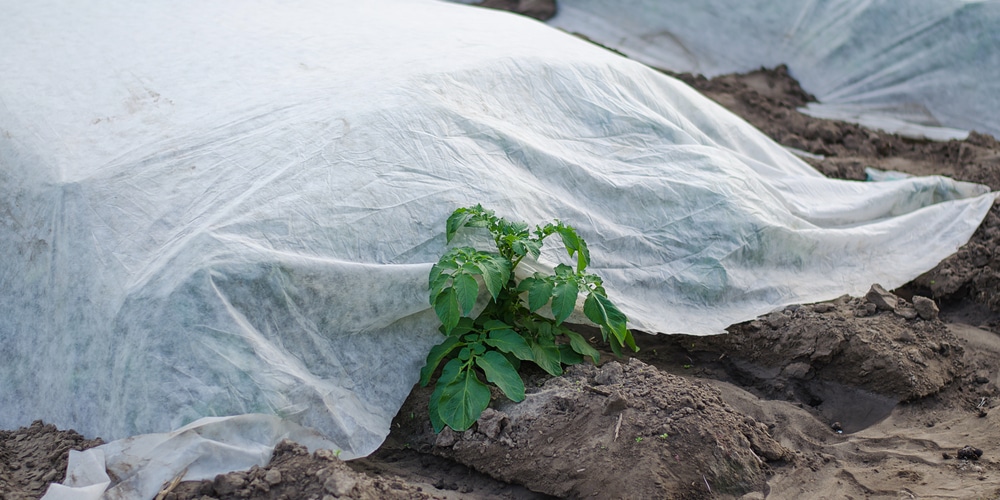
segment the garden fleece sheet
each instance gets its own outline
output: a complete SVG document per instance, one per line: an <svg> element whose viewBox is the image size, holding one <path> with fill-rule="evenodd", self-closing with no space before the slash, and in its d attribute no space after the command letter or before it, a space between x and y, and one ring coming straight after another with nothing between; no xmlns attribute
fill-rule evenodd
<svg viewBox="0 0 1000 500"><path fill-rule="evenodd" d="M7 428L40 419L108 440L179 428L201 417L262 414L317 431L350 458L371 453L388 433L391 419L413 385L428 349L441 339L427 301L426 273L445 249L444 220L457 207L480 203L508 217L533 223L558 218L578 228L590 245L593 271L605 278L609 295L642 331L708 334L783 306L864 292L874 281L895 288L930 268L965 242L995 200L985 187L932 177L868 183L829 180L741 120L674 79L530 19L443 2L411 0L327 1L200 1L3 2L0 44L0 306L0 425ZM539 266L553 266L562 255L557 247L541 255Z"/></svg>

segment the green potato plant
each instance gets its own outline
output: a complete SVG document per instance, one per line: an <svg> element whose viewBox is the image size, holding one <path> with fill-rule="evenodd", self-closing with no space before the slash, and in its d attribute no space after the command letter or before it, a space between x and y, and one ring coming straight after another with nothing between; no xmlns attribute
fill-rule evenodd
<svg viewBox="0 0 1000 500"><path fill-rule="evenodd" d="M421 373L420 385L427 386L439 366L443 365L429 403L430 419L437 433L447 425L457 431L467 430L477 419L493 398L487 382L500 389L507 398L518 403L525 398L524 384L518 372L521 362L532 362L553 376L562 375L564 365L578 364L589 358L596 364L600 355L582 335L567 328L564 322L575 309L578 299L583 296L583 314L601 329L603 339L617 356L625 347L638 351L632 334L627 328L627 317L608 298L600 277L585 271L591 259L587 245L574 228L559 221L537 226L532 231L524 222L511 222L478 205L456 209L446 222L446 238L449 244L460 230L467 227L488 229L497 251L481 251L467 246L450 248L433 267L429 276L430 302L442 323L440 330L446 338L431 350ZM538 257L545 239L557 233L575 265L559 264L551 275L536 273L518 282L514 271L526 256ZM472 313L481 291L480 280L489 294L489 300L483 310L473 318ZM550 305L551 317L538 313L546 305Z"/></svg>

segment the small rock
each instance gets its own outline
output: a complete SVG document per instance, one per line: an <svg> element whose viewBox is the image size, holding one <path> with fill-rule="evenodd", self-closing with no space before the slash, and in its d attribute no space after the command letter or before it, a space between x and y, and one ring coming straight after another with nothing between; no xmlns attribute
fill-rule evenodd
<svg viewBox="0 0 1000 500"><path fill-rule="evenodd" d="M938 351L942 356L947 357L951 354L952 347L949 343L943 342L939 344L939 349Z"/></svg>
<svg viewBox="0 0 1000 500"><path fill-rule="evenodd" d="M780 328L787 324L789 317L781 312L776 312L768 315L765 320L770 327L774 329Z"/></svg>
<svg viewBox="0 0 1000 500"><path fill-rule="evenodd" d="M917 318L919 314L917 310L913 308L905 307L897 307L894 311L895 314L907 320L912 320Z"/></svg>
<svg viewBox="0 0 1000 500"><path fill-rule="evenodd" d="M831 424L831 429L835 432L839 434L843 432L842 424L838 421Z"/></svg>
<svg viewBox="0 0 1000 500"><path fill-rule="evenodd" d="M341 497L349 495L356 485L357 481L344 472L337 471L325 480L323 487L325 492L329 493L336 497Z"/></svg>
<svg viewBox="0 0 1000 500"><path fill-rule="evenodd" d="M328 468L323 468L316 471L315 475L319 482L323 482L333 473L332 469Z"/></svg>
<svg viewBox="0 0 1000 500"><path fill-rule="evenodd" d="M835 305L828 303L819 303L812 306L813 311L817 313L824 313L829 312L835 309Z"/></svg>
<svg viewBox="0 0 1000 500"><path fill-rule="evenodd" d="M486 408L482 413L480 417L477 421L477 428L479 432L491 439L496 439L506 426L509 420L507 415L492 408Z"/></svg>
<svg viewBox="0 0 1000 500"><path fill-rule="evenodd" d="M869 303L874 304L878 310L892 311L896 308L898 301L898 297L887 291L880 284L873 284L870 290L865 296Z"/></svg>
<svg viewBox="0 0 1000 500"><path fill-rule="evenodd" d="M989 378L989 372L986 370L980 370L975 373L974 379L975 384L984 384L989 383L990 379Z"/></svg>
<svg viewBox="0 0 1000 500"><path fill-rule="evenodd" d="M610 415L618 413L627 408L628 404L621 394L617 392L608 397L603 412L604 415Z"/></svg>
<svg viewBox="0 0 1000 500"><path fill-rule="evenodd" d="M916 313L923 319L928 321L936 319L938 317L940 310L934 301L930 298L919 296L913 296L913 302Z"/></svg>
<svg viewBox="0 0 1000 500"><path fill-rule="evenodd" d="M275 456L279 456L288 453L296 455L308 455L308 448L289 439L284 439L275 446L273 454Z"/></svg>
<svg viewBox="0 0 1000 500"><path fill-rule="evenodd" d="M271 469L266 472L264 479L269 485L274 486L282 482L282 477L280 471L276 469Z"/></svg>
<svg viewBox="0 0 1000 500"><path fill-rule="evenodd" d="M942 455L943 459L948 460L950 460L952 457L949 453L945 452L943 452Z"/></svg>
<svg viewBox="0 0 1000 500"><path fill-rule="evenodd" d="M454 445L459 439L459 434L454 431L449 427L445 426L443 430L438 435L435 441L435 446L442 447L450 447Z"/></svg>
<svg viewBox="0 0 1000 500"><path fill-rule="evenodd" d="M54 470L51 470L42 477L42 481L45 483L50 483L54 481L59 474L58 470L52 469Z"/></svg>
<svg viewBox="0 0 1000 500"><path fill-rule="evenodd" d="M958 450L957 455L958 459L973 460L978 460L983 454L982 450L966 445L962 449Z"/></svg>
<svg viewBox="0 0 1000 500"><path fill-rule="evenodd" d="M865 303L864 305L855 309L854 315L857 317L866 317L874 315L877 311L876 305L872 303Z"/></svg>
<svg viewBox="0 0 1000 500"><path fill-rule="evenodd" d="M232 473L228 474L220 474L216 476L213 484L213 488L217 495L230 495L246 486L246 480L239 473Z"/></svg>
<svg viewBox="0 0 1000 500"><path fill-rule="evenodd" d="M782 374L787 377L797 379L805 379L807 375L812 368L808 363L801 362L797 362L788 365L782 370Z"/></svg>
<svg viewBox="0 0 1000 500"><path fill-rule="evenodd" d="M314 453L315 458L324 460L329 461L333 461L338 460L337 454L333 450L327 449L317 449Z"/></svg>
<svg viewBox="0 0 1000 500"><path fill-rule="evenodd" d="M594 379L595 383L599 385L612 385L621 383L623 379L624 373L623 367L620 363L611 361L607 363L600 368L599 372Z"/></svg>

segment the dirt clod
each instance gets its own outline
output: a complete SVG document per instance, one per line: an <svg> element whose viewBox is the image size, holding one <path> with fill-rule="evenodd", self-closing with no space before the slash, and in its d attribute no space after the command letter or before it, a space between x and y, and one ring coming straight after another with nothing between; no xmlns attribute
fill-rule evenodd
<svg viewBox="0 0 1000 500"><path fill-rule="evenodd" d="M981 458L983 454L983 450L967 445L957 451L957 458L964 460L972 460L977 461Z"/></svg>

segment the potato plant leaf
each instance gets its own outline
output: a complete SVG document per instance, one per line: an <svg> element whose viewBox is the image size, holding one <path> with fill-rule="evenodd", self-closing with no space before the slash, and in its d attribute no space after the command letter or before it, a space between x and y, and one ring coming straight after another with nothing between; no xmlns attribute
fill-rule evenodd
<svg viewBox="0 0 1000 500"><path fill-rule="evenodd" d="M595 364L599 361L600 353L587 342L582 335L568 330L563 333L569 338L572 349L583 356L589 356Z"/></svg>
<svg viewBox="0 0 1000 500"><path fill-rule="evenodd" d="M457 337L448 335L442 343L432 348L428 355L425 365L421 370L420 385L425 387L429 382L431 377L443 359L454 350L457 346L461 345L461 340Z"/></svg>
<svg viewBox="0 0 1000 500"><path fill-rule="evenodd" d="M561 354L557 346L551 340L541 339L540 341L532 342L531 347L534 362L545 371L554 376L559 376L563 372L561 364Z"/></svg>
<svg viewBox="0 0 1000 500"><path fill-rule="evenodd" d="M468 315L474 307L479 291L479 285L475 278L470 274L462 273L455 276L453 282L453 286L456 293L456 297L460 307L461 315Z"/></svg>
<svg viewBox="0 0 1000 500"><path fill-rule="evenodd" d="M449 364L455 363L460 365L459 373L451 382L447 383L441 392L438 404L438 412L443 422L458 432L467 430L477 419L490 402L491 396L489 389L478 377L473 369L457 359L452 359Z"/></svg>
<svg viewBox="0 0 1000 500"><path fill-rule="evenodd" d="M476 363L484 372L488 381L499 387L508 398L515 402L521 402L525 397L523 381L516 370L507 359L503 355L496 351L488 351L476 359Z"/></svg>
<svg viewBox="0 0 1000 500"><path fill-rule="evenodd" d="M457 291L453 288L446 288L435 298L434 305L435 312L443 324L446 331L450 332L457 325L461 315Z"/></svg>
<svg viewBox="0 0 1000 500"><path fill-rule="evenodd" d="M559 283L552 290L552 301L551 308L557 325L562 323L575 309L579 288L576 282L571 281Z"/></svg>
<svg viewBox="0 0 1000 500"><path fill-rule="evenodd" d="M558 346L560 357L560 362L565 365L575 365L583 362L583 356L574 350L570 345L563 344Z"/></svg>
<svg viewBox="0 0 1000 500"><path fill-rule="evenodd" d="M552 298L553 290L554 286L552 282L542 279L534 279L528 289L528 300L529 310L532 312L536 311L549 302Z"/></svg>
<svg viewBox="0 0 1000 500"><path fill-rule="evenodd" d="M533 360L533 352L531 348L524 338L512 330L508 329L504 330L499 330L491 331L488 338L485 342L486 344L496 348L501 351L512 354L518 359L529 361Z"/></svg>

